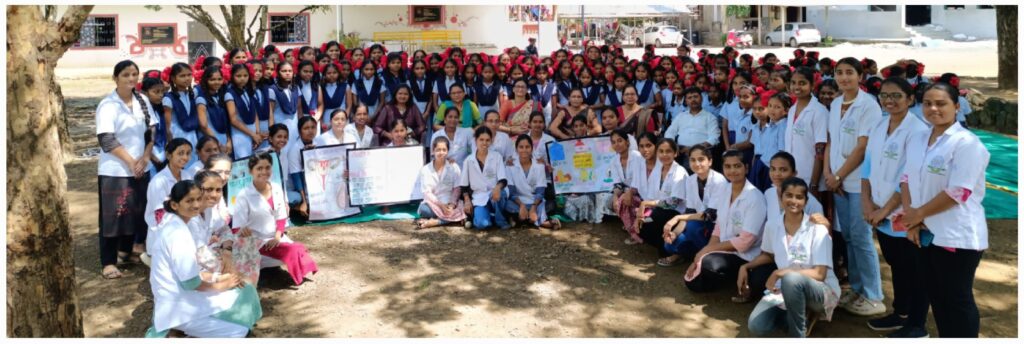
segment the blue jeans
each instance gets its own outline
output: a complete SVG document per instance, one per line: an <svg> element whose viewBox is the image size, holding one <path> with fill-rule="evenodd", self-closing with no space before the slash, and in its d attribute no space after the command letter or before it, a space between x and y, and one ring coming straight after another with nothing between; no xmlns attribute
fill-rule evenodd
<svg viewBox="0 0 1024 344"><path fill-rule="evenodd" d="M708 243L715 222L694 220L696 221L687 221L685 229L681 235L677 236L673 242L664 244L665 251L670 255L679 254L682 258L691 259Z"/></svg>
<svg viewBox="0 0 1024 344"><path fill-rule="evenodd" d="M781 278L781 292L784 298L785 310L765 301L760 301L755 307L748 319L748 328L754 336L765 336L769 335L778 328L786 327L791 337L806 337L807 325L807 310L809 309L819 314L824 313L824 296L828 287L820 281L816 281L805 275L795 272L789 272Z"/></svg>
<svg viewBox="0 0 1024 344"><path fill-rule="evenodd" d="M502 189L501 195L498 201L494 201L489 198L487 204L483 206L473 206L473 217L472 221L474 229L485 229L491 226L492 222L491 218L493 217L493 224L494 224L503 229L508 229L510 227L502 211L505 207L507 200L507 192Z"/></svg>
<svg viewBox="0 0 1024 344"><path fill-rule="evenodd" d="M426 201L422 201L417 210L418 215L423 219L437 219L442 226L450 222L440 219L436 214L434 214L431 208L427 205Z"/></svg>
<svg viewBox="0 0 1024 344"><path fill-rule="evenodd" d="M849 280L853 291L872 301L881 301L884 297L881 289L880 266L878 255L874 245L871 226L862 218L861 195L857 193L846 193L842 195L836 193L832 195L835 201L836 217L842 229L841 233L846 242L849 260L848 265Z"/></svg>

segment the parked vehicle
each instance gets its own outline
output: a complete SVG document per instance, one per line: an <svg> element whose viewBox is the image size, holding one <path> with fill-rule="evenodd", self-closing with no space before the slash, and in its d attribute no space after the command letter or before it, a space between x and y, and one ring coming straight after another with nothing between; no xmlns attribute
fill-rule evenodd
<svg viewBox="0 0 1024 344"><path fill-rule="evenodd" d="M748 32L731 30L727 33L726 44L728 46L735 47L748 48L752 46L752 36Z"/></svg>
<svg viewBox="0 0 1024 344"><path fill-rule="evenodd" d="M801 22L802 23L789 23L785 24L785 35L783 35L782 26L779 26L765 36L765 45L772 46L770 45L788 43L788 45L795 48L801 45L807 45L818 46L821 40L821 34L814 24Z"/></svg>
<svg viewBox="0 0 1024 344"><path fill-rule="evenodd" d="M656 46L670 45L677 46L681 43L683 36L676 26L668 25L657 25L644 28L642 36L637 39L637 46L643 46L647 44L653 44Z"/></svg>

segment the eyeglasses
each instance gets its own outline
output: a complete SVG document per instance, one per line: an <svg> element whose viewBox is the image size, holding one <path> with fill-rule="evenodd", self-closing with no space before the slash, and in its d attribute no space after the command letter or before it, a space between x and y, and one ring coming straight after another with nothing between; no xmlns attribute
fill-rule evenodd
<svg viewBox="0 0 1024 344"><path fill-rule="evenodd" d="M879 100L888 100L886 99L895 100L899 100L903 99L904 95L901 93L879 93L878 96Z"/></svg>

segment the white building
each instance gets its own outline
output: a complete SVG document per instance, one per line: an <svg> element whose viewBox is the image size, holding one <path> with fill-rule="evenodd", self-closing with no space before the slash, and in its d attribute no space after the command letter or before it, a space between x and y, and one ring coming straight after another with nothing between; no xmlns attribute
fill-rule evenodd
<svg viewBox="0 0 1024 344"><path fill-rule="evenodd" d="M918 33L930 37L947 39L956 34L962 34L980 39L996 39L995 11L993 6L970 5L963 6L943 5L924 6L916 5L838 5L836 6L808 6L806 11L807 15L806 21L813 23L818 27L823 36L831 36L837 39L855 40L866 39L908 39ZM945 28L938 31L922 27L929 24Z"/></svg>
<svg viewBox="0 0 1024 344"><path fill-rule="evenodd" d="M492 53L502 48L514 45L526 47L528 37L536 37L539 51L549 51L558 48L555 6L414 6L384 6L355 5L351 6L330 6L326 11L302 14L286 25L267 33L264 44L274 44L282 50L308 45L318 47L325 42L338 39L340 33L357 33L366 45L376 34L389 33L393 37L410 37L420 32L447 32L454 42ZM207 29L179 11L175 6L164 6L158 11L139 6L95 6L83 28L79 42L66 53L59 63L61 68L108 68L121 59L133 59L143 69L160 69L176 62L188 62L200 54L222 57L226 50L218 44ZM306 5L290 6L269 6L268 13L272 23L287 20ZM224 24L219 6L202 6L216 22ZM257 11L258 6L247 6L247 13L251 18ZM401 42L388 42L389 49L402 47ZM427 50L441 50L440 46L435 44ZM58 6L59 16L67 6Z"/></svg>

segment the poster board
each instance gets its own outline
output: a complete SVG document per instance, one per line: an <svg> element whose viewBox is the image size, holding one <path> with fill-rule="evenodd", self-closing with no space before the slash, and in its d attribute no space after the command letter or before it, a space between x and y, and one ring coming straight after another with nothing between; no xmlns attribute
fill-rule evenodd
<svg viewBox="0 0 1024 344"><path fill-rule="evenodd" d="M609 134L575 139L570 139L548 142L546 147L551 165L553 169L552 180L556 194L577 193L591 193L611 191L614 185L611 170L613 164L617 162L617 155L612 148Z"/></svg>
<svg viewBox="0 0 1024 344"><path fill-rule="evenodd" d="M348 165L349 177L348 185L349 189L350 205L355 206L400 203L423 199L419 184L419 172L424 164L424 149L422 145L409 146L357 149L349 149L346 161Z"/></svg>
<svg viewBox="0 0 1024 344"><path fill-rule="evenodd" d="M228 195L227 193L228 206L234 206L237 195L246 187L252 184L252 176L249 171L248 164L249 157L236 160L232 163L230 176L228 182ZM271 151L270 154L272 158L272 169L271 182L276 183L281 186L282 190L287 190L286 186L283 182L283 174L280 160L276 152Z"/></svg>
<svg viewBox="0 0 1024 344"><path fill-rule="evenodd" d="M362 211L359 207L349 207L348 186L344 176L346 166L347 150L355 148L355 143L324 146L301 150L301 156L304 169L303 175L309 204L309 221L316 221L332 220L358 214Z"/></svg>

